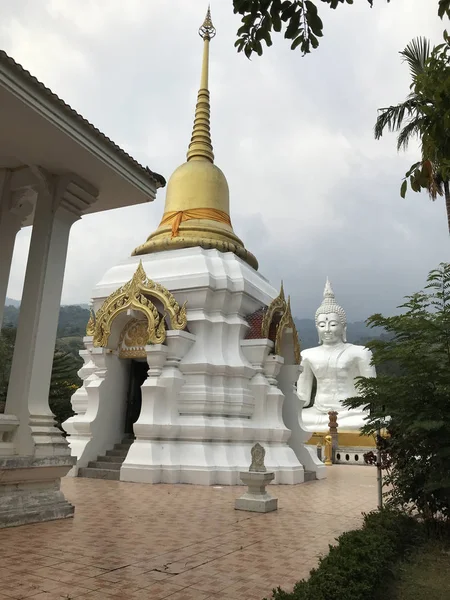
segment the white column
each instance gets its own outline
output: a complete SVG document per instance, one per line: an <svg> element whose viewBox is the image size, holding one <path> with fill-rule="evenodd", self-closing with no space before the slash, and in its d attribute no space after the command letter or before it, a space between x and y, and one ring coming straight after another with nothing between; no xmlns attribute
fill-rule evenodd
<svg viewBox="0 0 450 600"><path fill-rule="evenodd" d="M39 189L26 272L5 412L18 415L20 422L15 441L18 454L40 456L69 454L67 443L55 426L53 415L49 407L48 400L62 289L69 235L71 226L80 216L80 208L85 208L96 198L85 191L77 196L71 181L67 179L55 181L47 176Z"/></svg>
<svg viewBox="0 0 450 600"><path fill-rule="evenodd" d="M32 205L24 199L24 194L21 192L13 192L10 187L11 172L3 169L0 173L0 329L3 321L4 307L9 279L12 259L16 236L22 225L23 219L32 211Z"/></svg>

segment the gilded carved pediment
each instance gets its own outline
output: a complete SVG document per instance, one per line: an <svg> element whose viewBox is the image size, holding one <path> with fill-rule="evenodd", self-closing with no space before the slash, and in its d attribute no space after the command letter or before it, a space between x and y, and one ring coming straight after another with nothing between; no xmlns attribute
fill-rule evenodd
<svg viewBox="0 0 450 600"><path fill-rule="evenodd" d="M147 319L141 319L133 318L127 322L122 331L119 339L118 350L118 354L119 358L146 358L145 346L147 345Z"/></svg>
<svg viewBox="0 0 450 600"><path fill-rule="evenodd" d="M144 336L146 340L144 345L150 343L157 344L164 343L166 336L166 317L171 329L183 330L187 327L186 305L180 306L169 290L148 278L141 261L131 280L119 288L106 299L95 315L92 314L87 326L93 337L94 347L107 347L113 321L120 314L130 310L137 310L145 315L146 330ZM155 299L161 306L160 311L155 304Z"/></svg>
<svg viewBox="0 0 450 600"><path fill-rule="evenodd" d="M265 311L264 314L261 327L261 338L266 339L270 339L270 332L271 326L274 320L278 318L278 320L281 318L286 308L286 303L283 284L282 282L279 295L274 299L272 301Z"/></svg>
<svg viewBox="0 0 450 600"><path fill-rule="evenodd" d="M300 354L300 346L298 334L292 315L290 303L290 296L286 302L283 284L281 284L280 293L270 304L264 312L261 325L261 338L266 339L272 339L275 344L274 350L275 354L281 355L281 349L283 336L288 330L292 330L294 357L296 364L300 364L301 357Z"/></svg>
<svg viewBox="0 0 450 600"><path fill-rule="evenodd" d="M289 297L284 311L280 321L277 326L275 344L275 354L281 355L281 349L283 336L288 330L292 330L292 338L295 364L300 364L301 359L300 350L300 346L298 334L294 320L293 320L290 303L290 297Z"/></svg>

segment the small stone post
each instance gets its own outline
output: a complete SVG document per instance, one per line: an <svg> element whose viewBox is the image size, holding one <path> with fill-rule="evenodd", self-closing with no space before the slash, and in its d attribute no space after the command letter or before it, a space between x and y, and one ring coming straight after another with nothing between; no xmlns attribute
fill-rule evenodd
<svg viewBox="0 0 450 600"><path fill-rule="evenodd" d="M274 472L268 472L264 464L265 450L259 443L256 443L251 450L252 461L248 472L241 472L240 477L242 481L248 488L247 492L235 501L235 509L240 510L265 513L277 510L277 499L270 496L265 488L275 477Z"/></svg>

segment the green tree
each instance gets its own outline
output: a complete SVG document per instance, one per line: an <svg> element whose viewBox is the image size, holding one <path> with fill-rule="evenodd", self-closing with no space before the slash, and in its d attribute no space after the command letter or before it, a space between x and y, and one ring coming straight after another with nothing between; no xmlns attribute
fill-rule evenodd
<svg viewBox="0 0 450 600"><path fill-rule="evenodd" d="M378 314L370 317L367 324L384 328L390 336L367 343L372 352L375 366L395 363L396 372L384 372L373 378L362 378L356 383L362 396L347 400L344 404L353 408L363 406L371 412L363 432L371 435L386 426L389 436L385 442L389 469L384 481L389 487L387 494L388 502L395 506L416 508L424 517L443 517L450 520L450 473L449 469L450 449L450 263L442 263L438 269L431 271L424 290L406 298L406 302L400 307L405 311L398 316L386 317Z"/></svg>
<svg viewBox="0 0 450 600"><path fill-rule="evenodd" d="M16 333L16 329L11 327L4 327L0 333L0 413L4 412L6 400L10 369L12 360L15 339Z"/></svg>
<svg viewBox="0 0 450 600"><path fill-rule="evenodd" d="M279 33L284 29L284 37L291 42L291 49L300 48L304 55L319 46L319 39L323 34L323 24L319 15L318 6L325 5L335 10L340 4L353 4L353 0L233 0L234 13L242 15L242 25L237 33L238 38L235 44L239 52L243 51L249 59L254 52L261 56L263 52L263 42L268 46L272 46L272 33ZM450 17L450 0L437 0L438 15L442 18L445 16ZM373 6L374 0L366 0L369 6Z"/></svg>
<svg viewBox="0 0 450 600"><path fill-rule="evenodd" d="M421 142L421 160L413 164L406 174L401 187L401 196L405 197L408 184L415 193L425 189L433 201L439 196L444 196L446 205L448 226L450 232L450 106L450 66L448 58L450 50L449 37L444 32L445 43L436 47L430 52L430 42L424 38L417 38L410 42L400 54L409 66L412 80L411 91L405 101L397 105L379 109L379 113L375 126L375 138L380 140L385 129L398 132L397 145L398 150L406 150L411 139L415 137Z"/></svg>
<svg viewBox="0 0 450 600"><path fill-rule="evenodd" d="M77 373L83 361L75 354L76 348L71 352L67 345L57 340L54 357L49 395L49 405L56 418L58 425L74 414L72 410L70 401L71 397L81 383ZM1 330L0 339L0 412L3 412L6 401L9 378L16 334L16 328L6 327Z"/></svg>

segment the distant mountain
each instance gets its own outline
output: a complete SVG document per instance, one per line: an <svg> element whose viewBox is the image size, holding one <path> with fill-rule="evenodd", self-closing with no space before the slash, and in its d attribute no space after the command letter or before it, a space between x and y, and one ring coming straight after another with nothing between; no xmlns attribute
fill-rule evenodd
<svg viewBox="0 0 450 600"><path fill-rule="evenodd" d="M20 301L6 297L5 302L5 306L10 306L19 307L20 305Z"/></svg>
<svg viewBox="0 0 450 600"><path fill-rule="evenodd" d="M89 318L89 310L78 305L60 306L59 322L58 325L58 338L75 337L84 337L86 326ZM12 305L5 306L3 321L3 327L16 327L18 322L19 312L19 308Z"/></svg>
<svg viewBox="0 0 450 600"><path fill-rule="evenodd" d="M5 301L5 306L13 306L17 308L20 306L20 301L13 299L7 297ZM85 303L79 303L81 304L77 304L61 305L66 307L69 306L78 306L85 309L89 309L89 304Z"/></svg>

